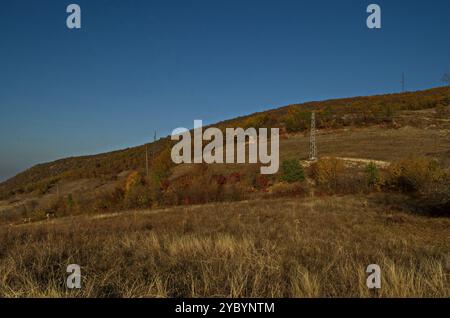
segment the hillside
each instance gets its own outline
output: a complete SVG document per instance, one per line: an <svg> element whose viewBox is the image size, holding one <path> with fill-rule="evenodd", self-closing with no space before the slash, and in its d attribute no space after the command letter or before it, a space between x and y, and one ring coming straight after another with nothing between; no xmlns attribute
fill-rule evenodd
<svg viewBox="0 0 450 318"><path fill-rule="evenodd" d="M174 165L170 158L170 141L165 137L155 143L99 155L64 159L36 166L1 184L0 217L0 297L450 297L449 239L450 213L450 86L414 93L354 98L294 105L219 123L219 127L273 126L281 128L280 149L281 170L275 175L260 175L258 165L192 164ZM318 122L317 144L319 159L313 162L307 160L309 145L308 121L314 108ZM76 263L82 267L82 289L68 290L65 286L67 265ZM366 287L367 264L378 264L382 270L382 289L372 291ZM145 148L152 158L149 175L145 173Z"/></svg>
<svg viewBox="0 0 450 318"><path fill-rule="evenodd" d="M345 127L364 126L386 122L391 123L398 111L430 109L438 106L450 106L450 87L443 87L418 92L340 99L291 105L272 110L217 123L214 127L278 127L287 132L301 132L307 130L309 121L307 115L302 118L302 112L307 113L313 109L318 112L317 129L325 129ZM54 162L37 165L0 184L0 198L5 198L16 193L30 192L45 186L50 186L59 180L97 177L110 178L123 171L134 170L143 170L145 166L145 145L97 155L62 159ZM151 152L159 153L169 140L164 138L155 143L147 144ZM411 121L405 122L403 116L398 124L417 124L417 118L411 118Z"/></svg>
<svg viewBox="0 0 450 318"><path fill-rule="evenodd" d="M19 215L26 219L37 212L40 216L47 214L72 214L75 205L77 213L88 210L102 211L136 207L143 208L157 205L188 204L214 200L238 200L270 192L280 176L262 177L255 174L255 167L247 165L212 165L206 168L187 165L173 166L168 155L170 141L167 137L149 144L123 150L91 156L69 158L37 165L0 184L0 216L7 219L15 218ZM279 127L281 131L280 160L306 159L308 152L308 134L310 113L313 109L317 113L318 142L320 157L359 158L363 160L379 160L389 163L408 158L421 157L436 160L442 168L450 167L450 87L442 87L418 92L340 99L291 105L268 111L221 122L213 126L223 129L227 127ZM125 204L124 186L133 171L145 178L145 148L149 150L151 180L139 180L145 187L139 190L133 203ZM198 199L186 194L196 186L195 182L209 182L212 177L223 193L211 199L211 195L203 194ZM361 164L356 173L360 174L364 168ZM198 176L206 180L195 180Z"/></svg>

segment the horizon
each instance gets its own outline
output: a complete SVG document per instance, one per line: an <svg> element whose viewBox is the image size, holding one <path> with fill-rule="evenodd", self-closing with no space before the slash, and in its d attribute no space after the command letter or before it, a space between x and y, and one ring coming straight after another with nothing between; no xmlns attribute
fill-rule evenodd
<svg viewBox="0 0 450 318"><path fill-rule="evenodd" d="M65 25L67 1L46 0L35 4L24 1L7 1L0 13L0 34L6 45L0 52L0 66L3 70L0 79L0 149L5 149L0 164L0 183L37 164L51 162L65 158L92 155L138 146L151 141L155 129L159 137L168 136L175 127L188 127L195 118L209 124L293 104L334 99L396 93L401 92L401 73L406 72L406 91L414 91L440 87L440 77L450 69L450 44L442 41L450 27L450 22L444 14L450 10L449 1L436 1L431 4L418 1L376 1L382 6L382 30L368 30L365 25L367 1L349 1L345 3L322 1L313 4L295 1L266 1L241 3L237 1L219 2L196 1L189 3L174 1L167 3L137 1L127 4L116 1L76 1L82 8L82 30L68 30Z"/></svg>

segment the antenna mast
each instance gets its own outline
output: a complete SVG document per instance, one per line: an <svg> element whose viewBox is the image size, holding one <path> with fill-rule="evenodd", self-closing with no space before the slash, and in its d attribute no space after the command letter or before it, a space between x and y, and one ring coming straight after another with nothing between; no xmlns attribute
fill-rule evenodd
<svg viewBox="0 0 450 318"><path fill-rule="evenodd" d="M145 147L146 161L146 175L148 179L149 176L149 169L148 154L148 146L147 143Z"/></svg>
<svg viewBox="0 0 450 318"><path fill-rule="evenodd" d="M405 92L405 74L403 71L402 76L402 82L401 80L402 88L402 92Z"/></svg>
<svg viewBox="0 0 450 318"><path fill-rule="evenodd" d="M317 160L317 156L316 137L316 133L315 116L315 112L312 112L311 115L311 119L310 138L310 156L309 160L313 161Z"/></svg>
<svg viewBox="0 0 450 318"><path fill-rule="evenodd" d="M149 176L149 157L148 144L146 144L145 147L146 169L146 173L148 179ZM153 163L155 153L155 149L156 135L156 129L154 132L154 135L152 147L152 161Z"/></svg>
<svg viewBox="0 0 450 318"><path fill-rule="evenodd" d="M155 154L155 148L156 144L157 134L156 129L154 132L154 136L152 150L152 160L154 160Z"/></svg>

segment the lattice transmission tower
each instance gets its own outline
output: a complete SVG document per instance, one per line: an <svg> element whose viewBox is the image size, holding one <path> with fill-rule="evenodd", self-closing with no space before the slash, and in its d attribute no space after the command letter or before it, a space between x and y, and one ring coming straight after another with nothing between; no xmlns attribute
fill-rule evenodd
<svg viewBox="0 0 450 318"><path fill-rule="evenodd" d="M311 119L310 138L310 153L309 160L313 161L316 160L317 160L317 156L316 137L316 133L315 116L315 112L312 112L311 115Z"/></svg>

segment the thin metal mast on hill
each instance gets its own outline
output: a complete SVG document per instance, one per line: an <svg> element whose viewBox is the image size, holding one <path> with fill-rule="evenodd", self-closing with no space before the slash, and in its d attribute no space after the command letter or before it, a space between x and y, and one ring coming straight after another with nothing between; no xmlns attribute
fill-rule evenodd
<svg viewBox="0 0 450 318"><path fill-rule="evenodd" d="M149 158L148 149L148 145L147 143L145 147L146 159L146 174L148 178L149 176ZM157 136L156 130L155 129L154 134L152 149L152 161L153 163L155 152L155 144Z"/></svg>
<svg viewBox="0 0 450 318"><path fill-rule="evenodd" d="M157 132L155 129L154 134L154 136L152 150L152 162L153 162L155 155L155 149L157 136Z"/></svg>
<svg viewBox="0 0 450 318"><path fill-rule="evenodd" d="M403 71L402 76L402 82L401 80L402 88L402 92L405 92L405 85L406 83L405 78L405 74Z"/></svg>
<svg viewBox="0 0 450 318"><path fill-rule="evenodd" d="M147 143L145 147L146 157L146 175L148 179L149 176L149 169L148 154L148 146Z"/></svg>
<svg viewBox="0 0 450 318"><path fill-rule="evenodd" d="M311 115L311 119L310 138L310 153L309 160L313 161L316 160L317 160L317 156L316 137L316 133L315 116L315 112L312 112Z"/></svg>

